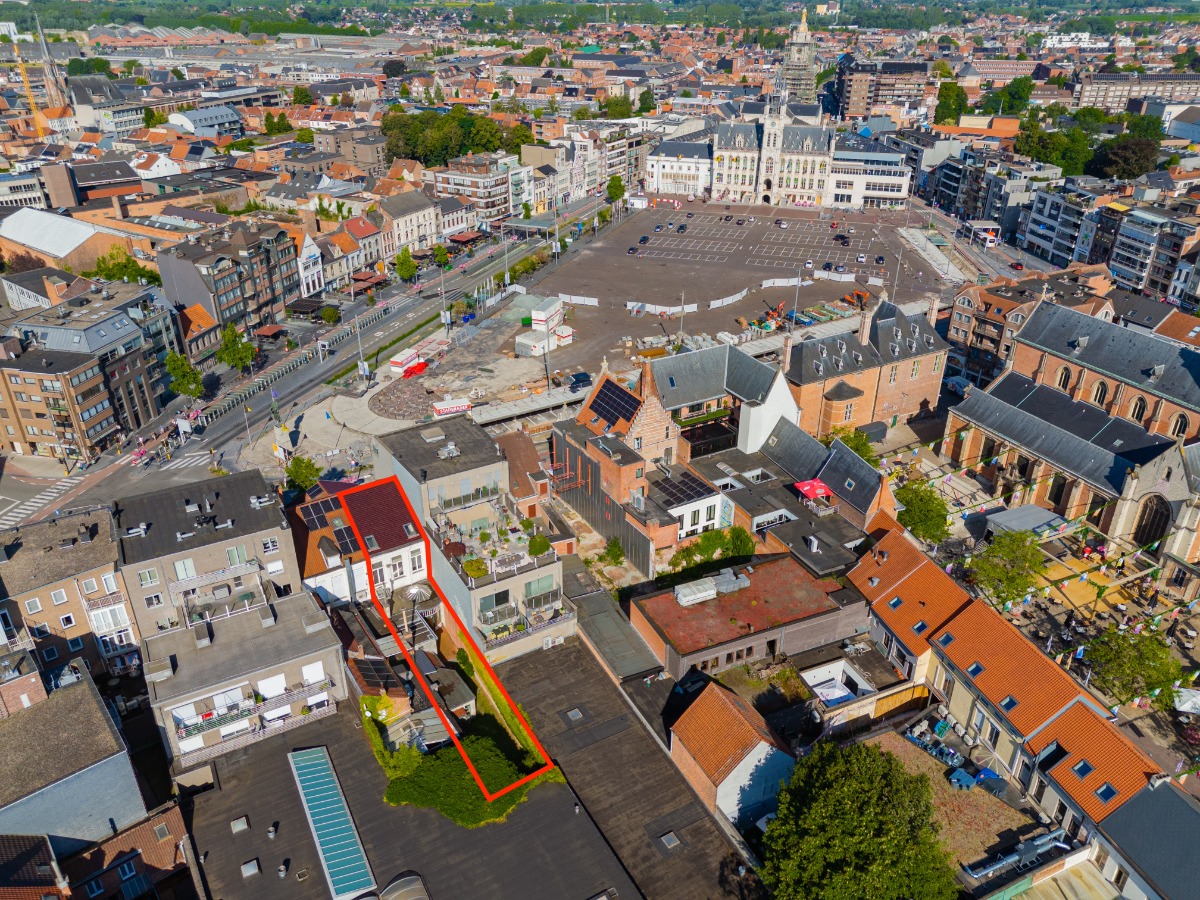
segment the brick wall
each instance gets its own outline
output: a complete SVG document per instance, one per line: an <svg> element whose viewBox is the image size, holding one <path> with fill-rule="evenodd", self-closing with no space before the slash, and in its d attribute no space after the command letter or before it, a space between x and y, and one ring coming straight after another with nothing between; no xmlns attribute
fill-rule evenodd
<svg viewBox="0 0 1200 900"><path fill-rule="evenodd" d="M47 695L40 675L36 671L31 674L10 680L0 685L0 718L5 718L14 712L25 708L26 704L22 698L27 700L29 706L46 699Z"/></svg>
<svg viewBox="0 0 1200 900"><path fill-rule="evenodd" d="M673 762L710 811L717 812L717 787L711 781L681 742L671 734L670 754Z"/></svg>
<svg viewBox="0 0 1200 900"><path fill-rule="evenodd" d="M646 643L650 650L663 665L667 667L669 660L668 650L665 640L650 623L636 603L630 603L629 610L630 623Z"/></svg>

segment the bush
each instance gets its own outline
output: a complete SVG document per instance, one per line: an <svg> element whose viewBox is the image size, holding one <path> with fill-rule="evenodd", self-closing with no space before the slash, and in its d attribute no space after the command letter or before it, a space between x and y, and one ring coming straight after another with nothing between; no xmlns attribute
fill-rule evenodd
<svg viewBox="0 0 1200 900"><path fill-rule="evenodd" d="M616 566L620 565L624 562L625 556L624 550L618 539L614 537L608 541L604 552L599 558L602 562L606 562Z"/></svg>
<svg viewBox="0 0 1200 900"><path fill-rule="evenodd" d="M385 721L390 712L390 703L386 697L369 697L363 696L361 700L365 731L375 757L389 779L406 778L416 771L422 760L422 754L413 747L402 747L393 752L388 750L384 743L384 725L379 719L381 714Z"/></svg>
<svg viewBox="0 0 1200 900"><path fill-rule="evenodd" d="M528 546L528 552L531 557L539 557L546 553L552 548L549 540L544 534L536 534L529 539Z"/></svg>
<svg viewBox="0 0 1200 900"><path fill-rule="evenodd" d="M463 648L459 648L456 654L456 661L463 674L471 680L475 680L475 668L467 651Z"/></svg>
<svg viewBox="0 0 1200 900"><path fill-rule="evenodd" d="M476 558L464 561L463 566L463 571L468 577L475 578L480 578L485 577L488 573L488 567L485 561L481 559Z"/></svg>

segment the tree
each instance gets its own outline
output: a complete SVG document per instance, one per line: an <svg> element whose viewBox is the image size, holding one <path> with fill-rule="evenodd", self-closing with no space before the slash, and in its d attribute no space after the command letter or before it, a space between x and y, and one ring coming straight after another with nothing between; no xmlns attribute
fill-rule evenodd
<svg viewBox="0 0 1200 900"><path fill-rule="evenodd" d="M1156 169L1158 156L1158 145L1155 141L1127 134L1123 134L1100 145L1091 161L1087 173L1107 178L1133 179Z"/></svg>
<svg viewBox="0 0 1200 900"><path fill-rule="evenodd" d="M621 96L612 96L607 98L604 104L604 110L606 118L613 119L623 119L632 117L633 113L633 109L631 101L627 97Z"/></svg>
<svg viewBox="0 0 1200 900"><path fill-rule="evenodd" d="M950 533L947 523L948 509L946 502L937 490L924 482L912 481L895 490L895 500L905 508L898 515L898 521L918 538L931 543L939 543L947 539Z"/></svg>
<svg viewBox="0 0 1200 900"><path fill-rule="evenodd" d="M397 277L404 281L410 281L417 276L418 267L414 260L408 247L404 247L396 258L395 268Z"/></svg>
<svg viewBox="0 0 1200 900"><path fill-rule="evenodd" d="M519 153L522 146L534 143L532 131L528 127L518 124L506 130L503 135L501 146L506 152Z"/></svg>
<svg viewBox="0 0 1200 900"><path fill-rule="evenodd" d="M522 219L527 220L531 218L532 209L531 208L531 204L527 202L522 202Z"/></svg>
<svg viewBox="0 0 1200 900"><path fill-rule="evenodd" d="M215 355L218 361L233 369L242 371L251 365L255 355L255 349L248 339L232 324L228 324L221 332L221 345L217 350Z"/></svg>
<svg viewBox="0 0 1200 900"><path fill-rule="evenodd" d="M734 526L729 531L729 555L735 558L753 556L756 549L756 543L750 533L741 526Z"/></svg>
<svg viewBox="0 0 1200 900"><path fill-rule="evenodd" d="M322 308L320 312L320 317L326 324L331 326L337 323L340 317L339 311L335 306L327 305Z"/></svg>
<svg viewBox="0 0 1200 900"><path fill-rule="evenodd" d="M654 95L650 89L646 89L640 93L639 98L638 112L643 114L654 112L656 107Z"/></svg>
<svg viewBox="0 0 1200 900"><path fill-rule="evenodd" d="M295 140L300 143L313 144L315 140L313 129L305 127L297 130L295 136Z"/></svg>
<svg viewBox="0 0 1200 900"><path fill-rule="evenodd" d="M476 152L492 152L500 148L503 138L503 134L499 125L495 120L488 118L483 118L474 122L470 132L470 147Z"/></svg>
<svg viewBox="0 0 1200 900"><path fill-rule="evenodd" d="M148 107L144 110L143 119L144 127L148 128L152 128L168 123L168 116L161 111Z"/></svg>
<svg viewBox="0 0 1200 900"><path fill-rule="evenodd" d="M292 101L293 105L312 105L314 101L313 95L307 86L302 85L298 85L294 87L292 94Z"/></svg>
<svg viewBox="0 0 1200 900"><path fill-rule="evenodd" d="M1032 591L1046 570L1045 558L1034 535L1028 531L1016 531L997 534L984 551L970 561L969 570L971 582L998 603L1016 603Z"/></svg>
<svg viewBox="0 0 1200 900"><path fill-rule="evenodd" d="M723 31L718 33L716 37L715 44L718 48L726 45L726 33Z"/></svg>
<svg viewBox="0 0 1200 900"><path fill-rule="evenodd" d="M690 99L694 96L691 90L687 89L683 89L679 94L680 98L686 99Z"/></svg>
<svg viewBox="0 0 1200 900"><path fill-rule="evenodd" d="M953 72L948 62L939 58L933 62L931 70L935 76L942 80L953 78Z"/></svg>
<svg viewBox="0 0 1200 900"><path fill-rule="evenodd" d="M965 90L954 81L943 81L939 87L938 100L935 110L935 124L957 124L959 117L969 109L969 102Z"/></svg>
<svg viewBox="0 0 1200 900"><path fill-rule="evenodd" d="M390 79L399 77L407 72L407 67L404 61L397 59L390 59L383 62L382 70L385 77Z"/></svg>
<svg viewBox="0 0 1200 900"><path fill-rule="evenodd" d="M202 376L199 370L182 354L170 352L165 359L165 367L167 372L171 377L170 388L177 394L190 397L194 399L203 396L204 392Z"/></svg>
<svg viewBox="0 0 1200 900"><path fill-rule="evenodd" d="M84 277L93 278L97 277L112 281L121 281L140 282L144 280L147 284L162 285L160 273L154 269L143 266L130 256L124 247L115 246L106 254L98 258L94 269L82 273Z"/></svg>
<svg viewBox="0 0 1200 900"><path fill-rule="evenodd" d="M437 266L444 268L448 267L449 263L449 254L447 248L441 244L437 244L434 248L434 259Z"/></svg>
<svg viewBox="0 0 1200 900"><path fill-rule="evenodd" d="M149 80L142 76L135 77L135 85L140 86L149 86Z"/></svg>
<svg viewBox="0 0 1200 900"><path fill-rule="evenodd" d="M181 81L186 80L186 76L184 72L177 67L173 67L170 71L171 76L175 79Z"/></svg>
<svg viewBox="0 0 1200 900"><path fill-rule="evenodd" d="M626 188L620 175L614 175L609 178L606 188L606 192L609 199L614 204L620 201L626 195Z"/></svg>
<svg viewBox="0 0 1200 900"><path fill-rule="evenodd" d="M39 257L25 251L21 251L8 258L5 265L5 271L11 274L25 272L47 267L47 263Z"/></svg>
<svg viewBox="0 0 1200 900"><path fill-rule="evenodd" d="M278 116L273 118L268 111L264 120L264 130L267 135L271 135L286 134L292 130L291 124L284 113L280 112Z"/></svg>
<svg viewBox="0 0 1200 900"><path fill-rule="evenodd" d="M1153 141L1159 145L1164 135L1161 117L1150 115L1126 114L1125 121L1127 132L1135 137Z"/></svg>
<svg viewBox="0 0 1200 900"><path fill-rule="evenodd" d="M797 762L790 781L779 791L777 816L769 823L764 839L763 882L777 900L843 900L847 898L953 900L959 895L955 874L936 836L929 776L909 774L897 758L872 744L856 743L844 747L822 741Z"/></svg>
<svg viewBox="0 0 1200 900"><path fill-rule="evenodd" d="M1131 631L1120 632L1116 625L1112 625L1099 637L1087 645L1084 657L1093 665L1095 686L1122 705L1140 697L1148 697L1157 692L1152 701L1154 706L1163 711L1173 710L1175 695L1175 684L1182 676L1181 662L1173 657L1169 646L1157 632L1148 629L1136 635Z"/></svg>
<svg viewBox="0 0 1200 900"><path fill-rule="evenodd" d="M317 484L322 474L321 470L313 460L302 455L294 455L285 468L287 488L294 490L307 491Z"/></svg>
<svg viewBox="0 0 1200 900"><path fill-rule="evenodd" d="M140 65L139 61L135 59L123 61L122 69L126 75L131 75Z"/></svg>
<svg viewBox="0 0 1200 900"><path fill-rule="evenodd" d="M879 458L871 447L869 439L864 433L847 426L842 426L833 429L821 442L827 447L831 447L835 440L840 440L846 447L859 456L874 468L878 468Z"/></svg>

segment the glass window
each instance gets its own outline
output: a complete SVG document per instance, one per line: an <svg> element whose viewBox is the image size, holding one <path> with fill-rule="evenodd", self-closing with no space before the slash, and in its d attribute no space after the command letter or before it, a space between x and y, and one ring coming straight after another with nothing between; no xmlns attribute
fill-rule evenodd
<svg viewBox="0 0 1200 900"><path fill-rule="evenodd" d="M244 546L228 547L226 551L228 564L231 567L243 564L247 561L246 551Z"/></svg>
<svg viewBox="0 0 1200 900"><path fill-rule="evenodd" d="M156 569L149 569L138 572L139 583L141 587L148 587L158 584L158 574Z"/></svg>
<svg viewBox="0 0 1200 900"><path fill-rule="evenodd" d="M699 510L693 510L690 515L690 527L695 527L699 525L700 518L700 514Z"/></svg>
<svg viewBox="0 0 1200 900"><path fill-rule="evenodd" d="M83 647L83 641L82 637L77 637L69 640L68 643L68 647L70 651L75 652L81 651Z"/></svg>
<svg viewBox="0 0 1200 900"><path fill-rule="evenodd" d="M73 628L75 624L74 615L68 614L60 617L60 624L63 629Z"/></svg>
<svg viewBox="0 0 1200 900"><path fill-rule="evenodd" d="M716 504L710 504L706 509L706 514L705 516L706 522L711 522L715 520L716 516Z"/></svg>
<svg viewBox="0 0 1200 900"><path fill-rule="evenodd" d="M118 873L122 880L128 880L134 877L136 873L136 866L134 860L128 860L120 865L118 869Z"/></svg>
<svg viewBox="0 0 1200 900"><path fill-rule="evenodd" d="M85 884L88 898L93 898L98 897L104 893L104 888L100 878L94 878Z"/></svg>
<svg viewBox="0 0 1200 900"><path fill-rule="evenodd" d="M89 578L82 581L82 589L85 594L95 593L97 589L97 581L93 578Z"/></svg>
<svg viewBox="0 0 1200 900"><path fill-rule="evenodd" d="M144 598L145 606L149 609L156 608L162 605L162 599L161 594L150 594Z"/></svg>
<svg viewBox="0 0 1200 900"><path fill-rule="evenodd" d="M60 605L66 603L68 598L64 589L57 589L51 592L51 597L54 605Z"/></svg>
<svg viewBox="0 0 1200 900"><path fill-rule="evenodd" d="M42 652L43 659L47 662L52 662L58 659L59 655L59 650L55 647L46 647Z"/></svg>
<svg viewBox="0 0 1200 900"><path fill-rule="evenodd" d="M194 563L190 558L175 561L174 567L176 579L179 580L195 577L196 573Z"/></svg>
<svg viewBox="0 0 1200 900"><path fill-rule="evenodd" d="M419 550L413 550L410 554L410 570L414 573L424 571L424 564L423 551Z"/></svg>
<svg viewBox="0 0 1200 900"><path fill-rule="evenodd" d="M116 576L110 573L102 575L102 581L104 588L107 593L114 593L118 590L118 586Z"/></svg>
<svg viewBox="0 0 1200 900"><path fill-rule="evenodd" d="M24 604L27 614L38 614L41 610L40 599L35 597L26 600Z"/></svg>
<svg viewBox="0 0 1200 900"><path fill-rule="evenodd" d="M263 553L271 553L278 552L279 548L279 543L277 538L272 537L262 541Z"/></svg>

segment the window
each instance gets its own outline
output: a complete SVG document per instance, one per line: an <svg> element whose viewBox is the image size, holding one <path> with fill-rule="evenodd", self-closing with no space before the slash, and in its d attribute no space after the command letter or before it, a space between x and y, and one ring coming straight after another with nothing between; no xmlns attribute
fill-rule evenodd
<svg viewBox="0 0 1200 900"><path fill-rule="evenodd" d="M106 634L130 626L128 614L123 604L108 607L90 612L89 616L93 633Z"/></svg>
<svg viewBox="0 0 1200 900"><path fill-rule="evenodd" d="M898 373L898 366L894 365L890 367L889 376L889 384L895 384L897 379Z"/></svg>
<svg viewBox="0 0 1200 900"><path fill-rule="evenodd" d="M933 365L933 372L936 373L940 372L942 370L943 356L939 354L939 355L935 357ZM1011 335L1011 329L1010 332Z"/></svg>
<svg viewBox="0 0 1200 900"><path fill-rule="evenodd" d="M115 574L106 574L102 576L102 583L106 592L109 593L114 593L118 590L118 586Z"/></svg>
<svg viewBox="0 0 1200 900"><path fill-rule="evenodd" d="M154 827L153 831L157 840L162 841L169 839L172 837L169 826L163 823L160 823Z"/></svg>
<svg viewBox="0 0 1200 900"><path fill-rule="evenodd" d="M136 873L136 866L134 860L127 860L118 867L118 873L123 881L133 878Z"/></svg>
<svg viewBox="0 0 1200 900"><path fill-rule="evenodd" d="M94 878L85 885L88 898L94 898L99 896L104 893L104 888L99 878Z"/></svg>
<svg viewBox="0 0 1200 900"><path fill-rule="evenodd" d="M919 374L920 364L920 360L915 360L913 364L910 377L913 379L917 378Z"/></svg>
<svg viewBox="0 0 1200 900"><path fill-rule="evenodd" d="M48 647L42 650L42 655L45 662L52 662L58 659L59 655L59 650L55 647Z"/></svg>
<svg viewBox="0 0 1200 900"><path fill-rule="evenodd" d="M78 652L82 650L83 646L83 637L77 637L69 640L68 643L68 649L73 652Z"/></svg>
<svg viewBox="0 0 1200 900"><path fill-rule="evenodd" d="M901 597L897 596L888 602L888 607L894 610L900 607L903 602Z"/></svg>
<svg viewBox="0 0 1200 900"><path fill-rule="evenodd" d="M82 585L82 589L85 594L95 593L97 589L97 581L93 578L83 579Z"/></svg>
<svg viewBox="0 0 1200 900"><path fill-rule="evenodd" d="M915 634L919 635L926 631L928 627L927 623L923 619L914 624L912 628Z"/></svg>
<svg viewBox="0 0 1200 900"><path fill-rule="evenodd" d="M1069 389L1071 377L1071 371L1069 367L1063 366L1058 371L1056 379L1056 386L1061 390L1065 391Z"/></svg>
<svg viewBox="0 0 1200 900"><path fill-rule="evenodd" d="M1006 712L1010 712L1018 705L1018 701L1011 695L1009 695L1000 703L1000 707Z"/></svg>
<svg viewBox="0 0 1200 900"><path fill-rule="evenodd" d="M1072 767L1072 770L1078 778L1083 779L1087 777L1095 768L1085 759L1082 759Z"/></svg>
<svg viewBox="0 0 1200 900"><path fill-rule="evenodd" d="M953 642L954 638L953 634L949 632L946 632L937 639L937 643L944 648L949 646Z"/></svg>
<svg viewBox="0 0 1200 900"><path fill-rule="evenodd" d="M1188 417L1180 412L1172 421L1170 433L1171 437L1178 437L1186 435L1189 425Z"/></svg>
<svg viewBox="0 0 1200 900"><path fill-rule="evenodd" d="M63 629L73 628L75 624L74 615L68 614L60 617L60 624Z"/></svg>
<svg viewBox="0 0 1200 900"><path fill-rule="evenodd" d="M1092 402L1096 405L1101 406L1106 402L1108 394L1108 387L1105 381L1097 381L1093 388L1092 397Z"/></svg>
<svg viewBox="0 0 1200 900"><path fill-rule="evenodd" d="M1116 797L1119 792L1108 781L1095 791L1096 796L1101 800L1101 802L1106 804Z"/></svg>
<svg viewBox="0 0 1200 900"><path fill-rule="evenodd" d="M690 527L696 527L699 525L700 517L700 510L693 510L690 515Z"/></svg>
<svg viewBox="0 0 1200 900"><path fill-rule="evenodd" d="M644 467L638 467L635 471L635 477L640 479L640 478L644 477Z"/></svg>
<svg viewBox="0 0 1200 900"><path fill-rule="evenodd" d="M277 538L272 537L262 541L262 545L263 553L274 553L279 551L279 543Z"/></svg>
<svg viewBox="0 0 1200 900"><path fill-rule="evenodd" d="M156 608L162 605L162 595L157 593L149 595L144 598L145 605L147 609L151 609Z"/></svg>
<svg viewBox="0 0 1200 900"><path fill-rule="evenodd" d="M174 566L175 575L177 580L182 580L195 577L196 573L194 563L190 558L175 561Z"/></svg>
<svg viewBox="0 0 1200 900"><path fill-rule="evenodd" d="M156 569L149 569L138 572L139 585L144 588L158 584L158 574Z"/></svg>
<svg viewBox="0 0 1200 900"><path fill-rule="evenodd" d="M50 626L44 623L37 623L31 625L30 629L32 637L37 638L41 638L48 637L50 633Z"/></svg>
<svg viewBox="0 0 1200 900"><path fill-rule="evenodd" d="M854 403L847 403L844 411L843 418L843 422L850 422L852 419L854 411Z"/></svg>
<svg viewBox="0 0 1200 900"><path fill-rule="evenodd" d="M984 738L985 743L989 746L994 748L998 741L1000 734L1000 729L994 724L989 721Z"/></svg>
<svg viewBox="0 0 1200 900"><path fill-rule="evenodd" d="M716 516L716 504L711 504L707 506L705 516L706 522L711 522L715 520Z"/></svg>
<svg viewBox="0 0 1200 900"><path fill-rule="evenodd" d="M40 599L36 598L31 598L25 601L24 605L27 613L31 615L39 613L41 610Z"/></svg>
<svg viewBox="0 0 1200 900"><path fill-rule="evenodd" d="M268 575L277 575L283 573L285 568L283 560L272 560L267 562L266 571Z"/></svg>
<svg viewBox="0 0 1200 900"><path fill-rule="evenodd" d="M424 571L424 565L423 552L418 549L410 552L409 568L411 572L415 573Z"/></svg>
<svg viewBox="0 0 1200 900"><path fill-rule="evenodd" d="M976 678L985 671L985 667L978 662L974 662L967 669L967 674L974 678Z"/></svg>
<svg viewBox="0 0 1200 900"><path fill-rule="evenodd" d="M67 602L67 595L64 589L57 589L51 592L51 597L54 605L61 605Z"/></svg>
<svg viewBox="0 0 1200 900"><path fill-rule="evenodd" d="M378 586L384 584L385 580L384 573L384 567L382 563L372 564L372 579L374 584Z"/></svg>
<svg viewBox="0 0 1200 900"><path fill-rule="evenodd" d="M231 567L243 564L247 561L247 558L244 546L228 547L226 551L228 564Z"/></svg>

